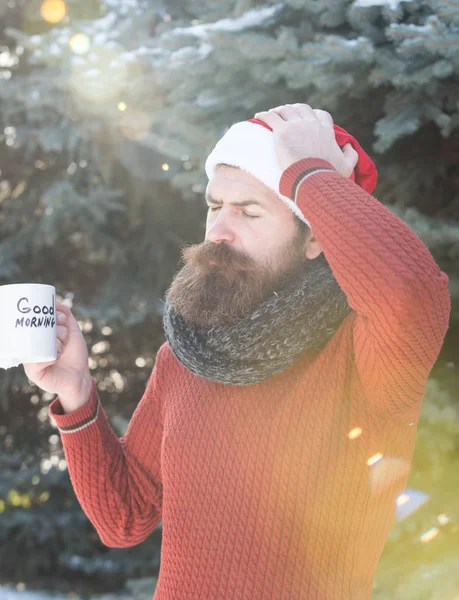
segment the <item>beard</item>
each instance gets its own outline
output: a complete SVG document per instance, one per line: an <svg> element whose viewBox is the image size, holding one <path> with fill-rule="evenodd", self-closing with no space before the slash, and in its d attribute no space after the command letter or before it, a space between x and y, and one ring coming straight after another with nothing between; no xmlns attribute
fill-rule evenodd
<svg viewBox="0 0 459 600"><path fill-rule="evenodd" d="M182 249L182 259L185 264L176 275L166 293L166 300L172 307L187 323L209 329L232 324L252 313L262 301L276 293L276 289L281 289L301 277L313 266L314 260L306 259L305 251L306 232L299 229L296 235L263 264L233 248L226 243L205 242L195 245L187 246Z"/></svg>

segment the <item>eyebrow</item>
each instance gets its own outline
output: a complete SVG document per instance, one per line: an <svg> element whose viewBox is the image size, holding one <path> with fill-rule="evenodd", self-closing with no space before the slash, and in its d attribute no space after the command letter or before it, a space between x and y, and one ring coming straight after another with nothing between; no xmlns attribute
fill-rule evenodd
<svg viewBox="0 0 459 600"><path fill-rule="evenodd" d="M261 203L256 200L252 199L242 201L238 202L230 202L229 204L237 206L243 206L241 207L252 205L257 205L261 207L262 208L266 208ZM211 203L218 204L223 204L223 202L212 197L210 193L206 193L205 198L206 201Z"/></svg>

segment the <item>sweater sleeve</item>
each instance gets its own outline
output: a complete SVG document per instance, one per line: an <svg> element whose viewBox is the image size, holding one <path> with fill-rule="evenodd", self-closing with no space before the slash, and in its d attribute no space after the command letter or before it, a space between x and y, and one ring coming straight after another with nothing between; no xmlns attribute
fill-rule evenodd
<svg viewBox="0 0 459 600"><path fill-rule="evenodd" d="M133 415L124 437L118 438L111 427L100 403L94 378L89 401L75 411L65 414L58 396L51 404L49 411L60 432L72 484L80 505L96 529L103 543L110 547L128 547L142 542L160 522L162 514L162 487L160 455L163 425L161 394L161 347L144 393Z"/></svg>
<svg viewBox="0 0 459 600"><path fill-rule="evenodd" d="M448 328L451 305L448 289L448 277L438 266L422 240L394 213L354 182L338 173L329 162L315 158L306 158L293 163L283 172L279 187L281 193L294 201L309 222L338 283L346 295L349 305L356 313L354 321L354 350L357 369L373 412L381 416L400 414L411 416L417 414L425 392L427 378L439 354Z"/></svg>

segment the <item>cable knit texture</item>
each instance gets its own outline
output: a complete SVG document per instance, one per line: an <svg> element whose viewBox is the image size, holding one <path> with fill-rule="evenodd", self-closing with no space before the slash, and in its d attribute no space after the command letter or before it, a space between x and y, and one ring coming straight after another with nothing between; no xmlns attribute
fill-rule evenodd
<svg viewBox="0 0 459 600"><path fill-rule="evenodd" d="M108 547L132 546L144 540L162 520L163 532L160 573L153 600L370 600L375 571L394 520L397 495L405 489L426 380L438 356L448 327L450 304L447 276L441 271L425 245L403 221L372 196L320 159L301 159L282 173L280 192L293 198L310 222L313 231L352 310L322 351L306 351L290 368L266 380L246 387L214 382L197 377L178 362L167 343L162 344L144 394L122 439L117 439L99 402L95 378L90 400L75 412L64 414L58 397L49 408L59 428L73 485L81 506Z"/></svg>

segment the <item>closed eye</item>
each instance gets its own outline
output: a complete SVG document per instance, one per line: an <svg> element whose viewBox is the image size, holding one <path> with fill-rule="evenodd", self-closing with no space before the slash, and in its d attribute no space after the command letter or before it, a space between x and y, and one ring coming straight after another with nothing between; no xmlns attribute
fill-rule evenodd
<svg viewBox="0 0 459 600"><path fill-rule="evenodd" d="M245 212L246 211L241 211L244 217L251 219L256 219L260 217L258 216L250 215ZM214 212L220 209L222 207L216 207L214 208L209 206L208 209L212 212Z"/></svg>

